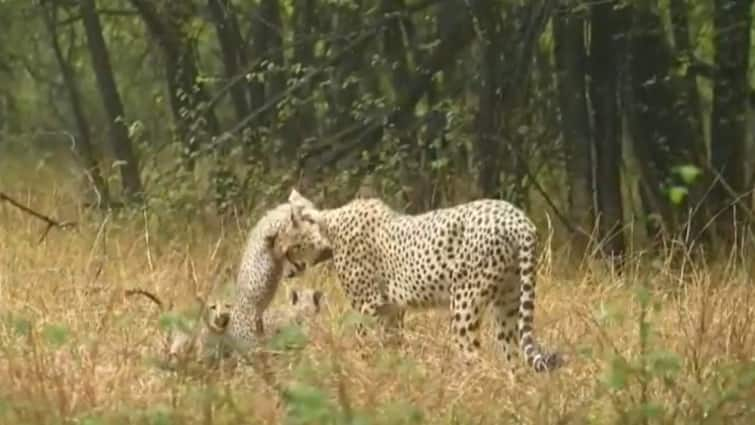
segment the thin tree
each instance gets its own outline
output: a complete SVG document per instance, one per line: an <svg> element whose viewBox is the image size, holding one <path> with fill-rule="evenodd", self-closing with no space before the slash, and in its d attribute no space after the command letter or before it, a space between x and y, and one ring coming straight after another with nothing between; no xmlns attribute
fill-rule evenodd
<svg viewBox="0 0 755 425"><path fill-rule="evenodd" d="M599 222L598 229L606 255L622 260L625 250L625 243L623 225L623 205L621 187L621 125L618 99L619 91L620 53L624 47L620 40L623 36L622 27L626 23L622 11L616 9L618 1L607 1L592 4L591 34L590 38L591 76L590 96L595 126L595 168L597 211Z"/></svg>
<svg viewBox="0 0 755 425"><path fill-rule="evenodd" d="M110 202L108 188L103 178L92 146L90 129L88 120L83 108L81 92L74 72L64 54L60 44L57 21L58 17L58 7L55 1L43 0L40 3L42 15L54 55L59 67L68 96L78 135L75 145L76 152L82 161L87 175L98 194L101 206L107 207Z"/></svg>
<svg viewBox="0 0 755 425"><path fill-rule="evenodd" d="M578 12L570 10L563 10L554 17L553 25L554 39L554 54L557 70L557 82L561 115L561 131L566 145L566 169L569 181L568 202L571 219L579 226L585 229L590 229L594 220L594 209L592 199L592 143L587 101L586 73L587 69L587 60L585 38L585 18ZM574 235L579 241L582 249L586 247L586 239L579 235Z"/></svg>
<svg viewBox="0 0 755 425"><path fill-rule="evenodd" d="M141 199L142 193L142 187L136 155L133 150L125 120L124 108L114 77L108 51L103 35L101 22L97 13L94 0L80 0L80 10L84 26L93 68L105 110L109 119L110 139L115 157L120 163L120 172L124 194L127 199L132 201Z"/></svg>
<svg viewBox="0 0 755 425"><path fill-rule="evenodd" d="M713 190L716 207L725 212L719 216L718 227L723 234L731 235L733 230L735 204L732 197L747 191L748 180L745 174L746 148L746 118L749 87L748 71L750 51L751 0L716 0L714 4L714 30L715 64L716 68L713 87L713 107L711 119L711 160L713 168L718 174L719 182Z"/></svg>

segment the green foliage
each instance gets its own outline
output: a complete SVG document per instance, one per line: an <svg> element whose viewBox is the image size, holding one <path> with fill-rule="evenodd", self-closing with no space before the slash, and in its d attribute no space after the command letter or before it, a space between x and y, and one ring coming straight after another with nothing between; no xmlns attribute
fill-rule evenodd
<svg viewBox="0 0 755 425"><path fill-rule="evenodd" d="M637 322L637 346L636 355L629 357L619 353L612 354L599 380L608 393L614 411L619 419L618 423L676 423L673 418L684 417L691 421L703 420L707 423L726 423L721 413L735 404L744 402L755 387L755 364L738 363L735 368L736 377L729 380L723 379L725 369L717 368L704 382L692 383L685 379L685 360L682 356L659 345L655 337L651 312L661 311L661 303L653 301L655 296L645 286L639 286L635 298L639 311ZM697 406L682 405L678 402L681 398L692 399L701 404ZM729 382L722 385L721 380Z"/></svg>
<svg viewBox="0 0 755 425"><path fill-rule="evenodd" d="M62 325L56 324L46 324L42 330L42 335L45 341L54 348L58 348L65 344L68 340L70 336L70 332L68 328Z"/></svg>
<svg viewBox="0 0 755 425"><path fill-rule="evenodd" d="M665 188L667 197L673 205L680 206L688 199L690 188L694 186L702 174L702 170L698 167L692 164L685 164L672 167L671 172L673 176L675 176L679 183L677 184L670 184Z"/></svg>
<svg viewBox="0 0 755 425"><path fill-rule="evenodd" d="M284 391L283 397L287 405L287 418L289 423L293 425L318 424L332 423L337 424L344 423L343 414L324 392L317 388L302 384L291 386Z"/></svg>
<svg viewBox="0 0 755 425"><path fill-rule="evenodd" d="M87 416L89 417L82 418L79 423L82 425L105 425L108 423L103 420L103 418L95 416Z"/></svg>
<svg viewBox="0 0 755 425"><path fill-rule="evenodd" d="M693 184L702 173L702 170L694 165L690 164L672 167L672 172L680 177L685 184L689 185Z"/></svg>
<svg viewBox="0 0 755 425"><path fill-rule="evenodd" d="M18 336L24 337L29 335L31 331L32 327L32 323L30 320L23 317L20 317L14 314L6 314L5 321L15 333Z"/></svg>
<svg viewBox="0 0 755 425"><path fill-rule="evenodd" d="M667 193L668 191L668 196L671 202L676 205L679 205L685 200L688 193L688 189L683 186L673 186L668 188Z"/></svg>
<svg viewBox="0 0 755 425"><path fill-rule="evenodd" d="M281 330L272 337L268 343L269 347L275 350L281 351L288 350L298 350L304 348L308 342L307 336L300 326L295 324L291 324L282 328Z"/></svg>
<svg viewBox="0 0 755 425"><path fill-rule="evenodd" d="M340 400L338 404L324 391L317 387L301 383L297 383L286 388L283 392L283 398L286 405L286 423L293 425L368 425L389 424L393 425L404 424L408 425L424 423L424 417L421 411L410 404L401 401L388 403L383 406L378 406L375 413L354 409L348 405L348 400Z"/></svg>
<svg viewBox="0 0 755 425"><path fill-rule="evenodd" d="M181 332L187 333L191 332L197 320L198 319L191 319L180 313L174 312L166 312L161 314L158 322L161 329L165 332L169 332L173 330L177 330Z"/></svg>

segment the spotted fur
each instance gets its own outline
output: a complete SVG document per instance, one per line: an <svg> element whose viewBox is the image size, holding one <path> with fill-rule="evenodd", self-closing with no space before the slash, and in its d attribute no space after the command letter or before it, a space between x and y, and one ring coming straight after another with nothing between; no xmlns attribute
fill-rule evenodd
<svg viewBox="0 0 755 425"><path fill-rule="evenodd" d="M249 234L236 279L235 293L233 299L234 308L231 322L226 332L229 338L241 347L252 345L265 333L263 315L273 299L286 269L290 270L289 277L305 267L287 258L287 254L281 251L276 241L279 231L292 221L292 210L290 204L284 203L270 210L258 221ZM306 257L305 253L295 252L299 258Z"/></svg>
<svg viewBox="0 0 755 425"><path fill-rule="evenodd" d="M213 301L206 306L202 320L196 326L194 330L197 334L192 334L175 329L170 336L169 357L172 362L176 362L193 358L201 362L214 363L218 360L227 356L229 352L225 345L226 332L230 323L232 308L231 304L218 301Z"/></svg>
<svg viewBox="0 0 755 425"><path fill-rule="evenodd" d="M287 253L289 249L306 250L303 246L314 240L324 239L323 246L329 246L337 275L353 308L363 314L374 316L391 332L401 327L406 309L433 308L450 304L452 314L451 327L457 347L469 362L478 357L480 344L478 335L483 313L491 303L495 313L495 336L508 360L519 347L528 364L538 372L556 369L561 363L558 354L541 351L535 340L533 329L537 232L535 226L521 210L502 200L485 199L415 215L400 214L378 199L356 199L338 208L318 210L294 189L288 199L294 208L293 220L279 235L280 249ZM315 237L307 232L319 233Z"/></svg>
<svg viewBox="0 0 755 425"><path fill-rule="evenodd" d="M308 288L299 289L291 288L288 292L286 303L266 310L262 317L264 324L264 334L260 335L252 332L246 333L243 339L238 339L238 332L232 334L231 329L249 328L249 314L238 305L231 306L227 324L228 324L225 336L223 340L223 355L226 356L235 351L245 355L257 349L262 348L263 344L287 326L294 324L302 324L320 314L325 297L321 291Z"/></svg>
<svg viewBox="0 0 755 425"><path fill-rule="evenodd" d="M167 361L174 366L180 362L192 360L211 361L224 355L223 342L230 319L231 305L215 300L204 306L200 320L188 322L186 327L172 327L167 335ZM124 291L127 297L138 295L144 296L156 304L162 313L166 313L172 310L172 304L167 307L158 296L146 290L136 288ZM203 303L202 299L197 300Z"/></svg>

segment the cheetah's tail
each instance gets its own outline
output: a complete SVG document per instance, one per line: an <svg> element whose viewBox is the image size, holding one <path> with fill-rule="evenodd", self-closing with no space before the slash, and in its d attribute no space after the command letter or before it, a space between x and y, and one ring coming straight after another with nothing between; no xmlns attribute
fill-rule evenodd
<svg viewBox="0 0 755 425"><path fill-rule="evenodd" d="M521 286L519 305L519 314L518 329L521 349L528 364L537 372L551 371L559 367L562 363L562 357L557 353L549 353L541 349L535 339L533 328L535 304L535 297L537 252L537 237L534 230L521 238L518 256L519 277Z"/></svg>

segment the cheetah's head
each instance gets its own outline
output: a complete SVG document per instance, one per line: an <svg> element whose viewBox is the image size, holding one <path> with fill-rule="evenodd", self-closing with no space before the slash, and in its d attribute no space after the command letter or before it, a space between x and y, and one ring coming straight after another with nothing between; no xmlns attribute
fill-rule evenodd
<svg viewBox="0 0 755 425"><path fill-rule="evenodd" d="M288 261L294 265L299 271L304 268L305 264L314 265L332 258L332 251L331 244L324 231L324 222L322 213L314 205L311 201L301 195L294 189L289 197L289 203L291 207L291 214L290 218L277 234L275 242L276 250L284 255Z"/></svg>
<svg viewBox="0 0 755 425"><path fill-rule="evenodd" d="M308 288L304 289L295 289L293 288L289 290L288 296L288 300L293 309L300 313L313 316L320 313L324 300L324 294L318 290Z"/></svg>
<svg viewBox="0 0 755 425"><path fill-rule="evenodd" d="M228 303L224 303L218 301L210 303L207 307L205 321L210 330L216 333L223 333L226 329L230 321L230 313L232 306Z"/></svg>

